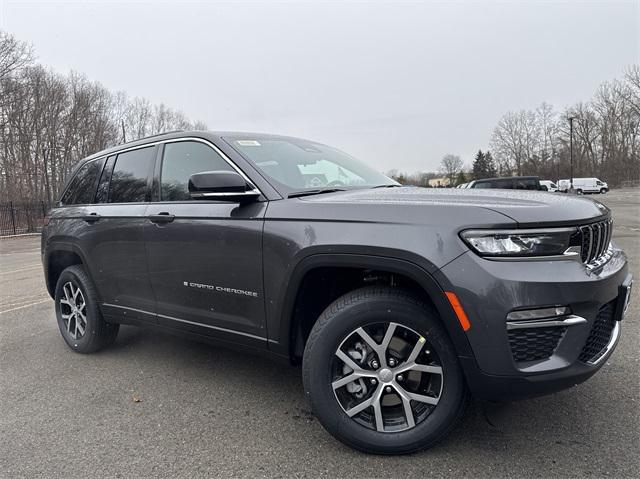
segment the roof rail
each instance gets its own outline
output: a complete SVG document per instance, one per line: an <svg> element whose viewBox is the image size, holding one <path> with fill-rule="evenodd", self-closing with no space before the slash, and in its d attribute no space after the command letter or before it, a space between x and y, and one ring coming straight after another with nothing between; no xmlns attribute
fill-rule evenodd
<svg viewBox="0 0 640 479"><path fill-rule="evenodd" d="M176 133L184 132L186 130L179 129L175 130L163 132L137 139L122 143L118 146L124 145L135 142L149 139L169 134Z"/></svg>

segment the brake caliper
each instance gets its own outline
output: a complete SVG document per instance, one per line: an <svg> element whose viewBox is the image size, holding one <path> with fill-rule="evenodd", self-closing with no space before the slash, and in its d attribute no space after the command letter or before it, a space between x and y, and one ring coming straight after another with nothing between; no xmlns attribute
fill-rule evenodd
<svg viewBox="0 0 640 479"><path fill-rule="evenodd" d="M368 389L362 377L357 380L353 381L346 385L346 388L348 392L358 399L365 397L368 391ZM352 359L357 363L362 365L367 355L367 348L362 342L356 342L354 347L348 350L347 352ZM349 374L350 368L345 364L343 367L343 375Z"/></svg>

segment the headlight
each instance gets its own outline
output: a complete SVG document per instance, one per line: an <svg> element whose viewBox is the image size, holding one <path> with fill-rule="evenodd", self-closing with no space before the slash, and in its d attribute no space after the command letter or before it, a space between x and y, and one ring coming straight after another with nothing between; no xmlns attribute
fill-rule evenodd
<svg viewBox="0 0 640 479"><path fill-rule="evenodd" d="M462 239L475 251L482 256L505 257L534 256L545 256L562 255L570 251L579 254L580 243L576 228L557 228L541 230L469 230L461 233Z"/></svg>

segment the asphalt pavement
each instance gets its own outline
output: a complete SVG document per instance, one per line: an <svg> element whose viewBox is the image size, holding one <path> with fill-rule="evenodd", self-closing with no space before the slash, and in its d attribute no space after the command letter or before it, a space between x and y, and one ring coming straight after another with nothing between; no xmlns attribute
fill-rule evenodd
<svg viewBox="0 0 640 479"><path fill-rule="evenodd" d="M79 355L68 349L59 334L51 301L45 290L39 253L39 236L0 239L0 477L334 477L359 479L373 477L638 477L640 469L640 291L636 291L617 349L599 373L583 384L554 395L502 405L472 402L462 421L448 438L431 450L409 456L389 457L366 455L347 448L328 435L313 416L303 396L300 370L236 352L131 327L123 327L114 347L93 355ZM640 189L623 189L596 198L614 209L614 240L628 252L634 276L640 280Z"/></svg>

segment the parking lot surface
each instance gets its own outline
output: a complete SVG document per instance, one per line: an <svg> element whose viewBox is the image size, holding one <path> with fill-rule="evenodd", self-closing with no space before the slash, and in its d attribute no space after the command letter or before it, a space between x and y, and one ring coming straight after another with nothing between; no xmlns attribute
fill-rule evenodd
<svg viewBox="0 0 640 479"><path fill-rule="evenodd" d="M395 477L637 477L640 466L640 293L636 290L617 349L599 373L584 384L550 396L501 405L472 402L466 414L452 434L434 449L409 456L385 457L366 455L349 449L330 437L314 418L303 396L300 370L244 354L136 328L123 326L115 346L94 355L78 355L67 348L58 331L52 302L45 290L39 254L39 236L0 239L0 477L204 477ZM627 251L635 279L640 279L640 189L626 189L595 197L614 209L614 241Z"/></svg>

